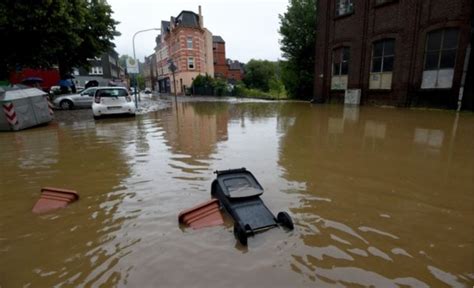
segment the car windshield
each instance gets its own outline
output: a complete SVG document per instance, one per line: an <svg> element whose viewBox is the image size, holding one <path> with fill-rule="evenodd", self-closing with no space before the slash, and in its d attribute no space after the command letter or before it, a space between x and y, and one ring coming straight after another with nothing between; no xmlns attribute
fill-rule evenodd
<svg viewBox="0 0 474 288"><path fill-rule="evenodd" d="M128 96L128 94L126 90L122 89L102 89L97 91L97 96L104 97L121 97Z"/></svg>
<svg viewBox="0 0 474 288"><path fill-rule="evenodd" d="M81 92L82 95L87 95L92 96L94 95L96 90L98 89L95 88L89 88Z"/></svg>

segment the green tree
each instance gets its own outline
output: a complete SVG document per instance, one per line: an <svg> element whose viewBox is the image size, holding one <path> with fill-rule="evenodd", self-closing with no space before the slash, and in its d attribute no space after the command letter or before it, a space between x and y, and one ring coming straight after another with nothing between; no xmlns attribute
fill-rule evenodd
<svg viewBox="0 0 474 288"><path fill-rule="evenodd" d="M57 65L62 75L70 73L73 67L89 66L87 59L99 56L114 46L111 40L119 34L116 30L117 23L112 17L112 10L105 0L2 0L0 4L0 39L4 40L1 45L0 70L0 79L7 77L10 72L18 68L26 67L39 68L50 68Z"/></svg>
<svg viewBox="0 0 474 288"><path fill-rule="evenodd" d="M287 12L280 16L280 27L279 32L282 36L281 44L281 48L283 55L287 60L282 65L282 79L288 93L291 98L309 99L312 95L313 91L315 59L316 21L316 0L290 0Z"/></svg>
<svg viewBox="0 0 474 288"><path fill-rule="evenodd" d="M258 60L252 59L244 66L245 72L243 81L246 86L251 89L258 89L267 92L271 89L269 84L270 80L275 76L276 70L276 64L267 60Z"/></svg>
<svg viewBox="0 0 474 288"><path fill-rule="evenodd" d="M129 58L133 58L126 54L120 56L118 61L120 66L125 69L127 66L127 59Z"/></svg>

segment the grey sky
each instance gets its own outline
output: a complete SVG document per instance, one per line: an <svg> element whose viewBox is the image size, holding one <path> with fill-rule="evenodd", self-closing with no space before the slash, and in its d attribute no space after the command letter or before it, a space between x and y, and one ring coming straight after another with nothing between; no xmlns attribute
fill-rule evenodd
<svg viewBox="0 0 474 288"><path fill-rule="evenodd" d="M124 54L133 55L132 42L132 36L136 31L149 28L160 27L161 20L169 20L171 16L176 16L183 10L191 10L198 14L198 6L201 5L204 19L204 26L210 30L214 35L220 35L226 42L226 57L244 62L253 59L277 60L282 58L279 43L280 36L278 32L279 26L278 14L283 14L286 10L289 0L175 0L107 0L114 12L113 18L121 22L116 29L123 34L114 40L117 52L122 55ZM135 40L136 56L143 61L143 57L153 53L155 45L155 37L159 31L151 31L138 34Z"/></svg>

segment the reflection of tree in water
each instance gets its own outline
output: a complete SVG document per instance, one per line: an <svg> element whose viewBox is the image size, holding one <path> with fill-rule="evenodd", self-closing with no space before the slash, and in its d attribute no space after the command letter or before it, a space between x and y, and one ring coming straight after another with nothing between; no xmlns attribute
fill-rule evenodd
<svg viewBox="0 0 474 288"><path fill-rule="evenodd" d="M50 139L51 145L57 149L47 170L39 177L34 162L29 169L24 169L13 161L3 162L4 168L17 171L16 188L26 193L14 196L18 207L7 207L0 203L3 219L7 219L2 228L2 238L7 238L1 243L9 249L0 251L0 267L9 275L8 279L2 279L2 284L18 288L30 282L34 287L50 287L61 283L70 285L100 283L114 284L127 275L112 271L115 265L121 257L128 253L129 247L139 239L118 234L126 219L135 218L137 213L128 213L126 218L118 208L127 195L124 180L131 174L123 151L127 142L134 138L133 127L129 122L114 128L114 123L104 123L97 124L97 130L93 129L70 130L70 127L62 128L54 128L57 137ZM67 208L44 216L32 215L29 210L38 197L41 186L62 187L77 190L81 196L80 200ZM40 153L45 149L42 134L28 134L29 151L22 151L19 153ZM42 167L45 162L40 162L38 167Z"/></svg>
<svg viewBox="0 0 474 288"><path fill-rule="evenodd" d="M474 187L467 181L466 167L450 165L445 161L450 156L446 136L452 132L453 115L438 112L385 109L362 107L360 113L346 113L341 106L316 106L282 109L279 118L283 135L280 144L280 164L287 180L305 184L298 206L292 209L301 230L301 241L310 248L294 254L291 264L294 271L307 275L310 279L324 283L355 283L363 285L391 285L395 283L410 283L416 286L426 283L436 286L440 284L433 271L452 275L455 282L462 284L467 278L466 267L472 267L465 255L472 255L473 247L458 247L455 243L465 243L471 239L470 232L462 228L467 222L463 215L474 215L464 200ZM466 157L474 159L472 150L467 150L469 139L457 139L452 145ZM439 230L449 228L451 232L441 235ZM441 213L444 208L454 213ZM473 172L472 167L467 170Z"/></svg>

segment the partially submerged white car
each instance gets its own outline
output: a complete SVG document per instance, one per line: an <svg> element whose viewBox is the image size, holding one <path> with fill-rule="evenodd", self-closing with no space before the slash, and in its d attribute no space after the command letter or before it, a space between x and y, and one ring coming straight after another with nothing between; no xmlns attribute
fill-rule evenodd
<svg viewBox="0 0 474 288"><path fill-rule="evenodd" d="M98 87L95 93L94 100L92 104L92 108L94 119L98 119L102 116L109 115L118 115L122 114L133 116L135 116L136 110L135 104L127 89L122 87Z"/></svg>

